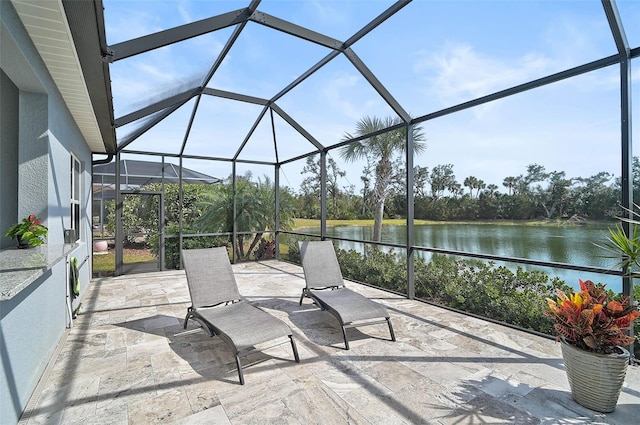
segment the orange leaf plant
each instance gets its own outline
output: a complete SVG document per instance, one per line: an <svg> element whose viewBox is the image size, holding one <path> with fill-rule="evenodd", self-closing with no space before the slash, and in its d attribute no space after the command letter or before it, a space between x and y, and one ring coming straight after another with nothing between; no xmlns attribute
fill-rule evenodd
<svg viewBox="0 0 640 425"><path fill-rule="evenodd" d="M566 294L558 289L558 300L547 299L548 307L544 313L555 321L554 326L559 338L563 338L570 344L584 350L602 354L608 354L616 352L616 346L627 346L634 342L635 338L627 335L634 320L640 317L640 312L637 305L630 304L629 297L621 297L614 300L603 284L594 284L591 280L584 281L580 280L580 292Z"/></svg>

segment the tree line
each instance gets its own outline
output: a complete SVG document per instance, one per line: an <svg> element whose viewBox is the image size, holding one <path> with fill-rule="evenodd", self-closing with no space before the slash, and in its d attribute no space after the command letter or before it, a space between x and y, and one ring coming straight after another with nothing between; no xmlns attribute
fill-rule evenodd
<svg viewBox="0 0 640 425"><path fill-rule="evenodd" d="M496 220L565 219L576 217L581 219L600 220L613 218L620 212L621 186L620 179L607 172L601 172L593 176L568 178L564 171L547 172L544 166L537 164L527 165L526 172L518 176L504 177L503 184L505 192L500 192L498 185L488 184L474 176L468 176L460 183L456 177L453 164L443 164L431 168L419 166L414 167L414 207L415 219L436 220ZM372 219L377 203L374 193L367 184L370 179L365 170L361 178L365 183L359 194L355 194L354 185L340 186L340 178L345 174L337 165L330 157L327 162L327 215L333 219ZM303 181L299 191L296 195L296 217L320 219L320 183L315 173L319 166L315 157L308 157L303 173L308 174ZM395 183L390 186L384 208L384 218L406 217L406 187L404 183L404 169L396 167L397 173ZM640 162L634 157L634 174L640 173Z"/></svg>
<svg viewBox="0 0 640 425"><path fill-rule="evenodd" d="M529 164L521 175L504 177L501 188L494 184L487 184L478 176L467 176L460 181L455 174L453 164L441 164L431 167L414 166L414 211L416 219L433 220L493 220L570 219L606 220L620 214L621 180L610 173L604 171L588 177L568 177L564 171L549 171L541 164ZM374 227L381 226L381 217L406 217L406 192L404 160L406 128L397 129L346 145L337 151L346 162L364 158L365 164L360 179L362 188L356 193L354 184L341 184L346 174L331 157L327 157L327 216L332 219L375 219ZM319 155L308 157L302 172L304 178L295 198L295 217L320 219L320 172ZM345 134L344 141L375 132L398 123L389 118L384 120L366 117L358 123L355 135ZM424 137L418 125L413 130L414 154L418 155L425 150ZM640 161L633 157L634 199L640 199Z"/></svg>

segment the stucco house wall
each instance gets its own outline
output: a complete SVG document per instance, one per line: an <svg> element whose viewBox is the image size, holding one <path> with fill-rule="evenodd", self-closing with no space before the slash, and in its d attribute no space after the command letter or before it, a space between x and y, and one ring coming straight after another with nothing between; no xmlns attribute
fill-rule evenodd
<svg viewBox="0 0 640 425"><path fill-rule="evenodd" d="M81 162L81 222L77 244L62 258L27 286L11 296L4 295L0 301L0 424L12 424L18 421L59 342L64 335L69 319L67 311L68 259L75 256L80 263L81 296L73 301L73 310L80 302L91 277L91 152L29 36L10 2L2 0L0 4L0 46L3 51L0 66L0 230L3 234L7 227L30 214L37 214L49 228L47 245L64 245L64 229L71 228L71 154ZM15 250L15 243L3 235L0 239L0 251Z"/></svg>

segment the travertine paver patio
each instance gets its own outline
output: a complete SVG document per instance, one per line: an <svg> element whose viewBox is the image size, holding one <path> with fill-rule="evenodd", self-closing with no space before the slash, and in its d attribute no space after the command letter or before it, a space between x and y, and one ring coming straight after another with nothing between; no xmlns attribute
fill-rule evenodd
<svg viewBox="0 0 640 425"><path fill-rule="evenodd" d="M306 301L301 307L297 302L304 284L301 268L287 263L272 261L234 265L241 294L292 326L302 361L294 363L289 344L274 347L244 360L258 362L245 369L246 386L239 386L232 352L217 338L209 338L191 324L186 332L181 325L190 299L182 270L95 279L83 302L79 316L20 422L31 424L150 424L154 423L207 424L287 423L298 424L393 424L416 423L451 424L578 424L585 423L636 424L640 417L640 367L630 367L616 411L605 415L585 409L571 399L558 345L553 341L355 284L348 285L389 307L398 341L390 342L385 324L350 331L351 351L342 350L342 336L334 318Z"/></svg>

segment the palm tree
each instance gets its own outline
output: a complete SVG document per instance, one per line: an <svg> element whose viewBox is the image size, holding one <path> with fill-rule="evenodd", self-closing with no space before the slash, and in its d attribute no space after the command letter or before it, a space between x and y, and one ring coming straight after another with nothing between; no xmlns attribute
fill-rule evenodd
<svg viewBox="0 0 640 425"><path fill-rule="evenodd" d="M487 195L491 198L494 198L497 192L498 188L498 186L494 184L490 184L486 186L487 191Z"/></svg>
<svg viewBox="0 0 640 425"><path fill-rule="evenodd" d="M469 188L469 194L472 198L473 192L473 190L477 188L478 186L478 179L474 176L470 176L466 178L465 179L463 183L464 186Z"/></svg>
<svg viewBox="0 0 640 425"><path fill-rule="evenodd" d="M245 235L238 234L235 256L239 260L247 259L259 242L266 231L275 229L276 214L280 215L280 224L282 229L290 229L293 221L293 197L288 190L281 190L280 211L275 212L275 183L267 176L254 182L250 174L236 177L235 195L236 199L236 212L235 221L239 232L255 232L252 241L245 241ZM199 221L201 230L215 232L232 232L234 223L233 206L234 189L230 180L224 184L220 185L215 192L203 196L200 202L203 213Z"/></svg>
<svg viewBox="0 0 640 425"><path fill-rule="evenodd" d="M362 140L348 144L340 148L340 156L348 162L364 159L375 164L375 180L373 192L375 208L373 241L381 241L382 222L386 197L390 194L395 175L398 173L393 164L395 155L406 152L406 126L397 129L372 136ZM356 125L356 135L345 133L343 141L370 134L387 128L402 123L399 117L391 117L381 118L365 116ZM426 143L423 143L424 137L419 126L413 126L412 131L415 155L421 153L426 149Z"/></svg>
<svg viewBox="0 0 640 425"><path fill-rule="evenodd" d="M509 176L511 177L506 177L503 181L503 186L504 186L509 189L508 190L508 194L511 195L513 190L516 185L517 181L517 177Z"/></svg>

